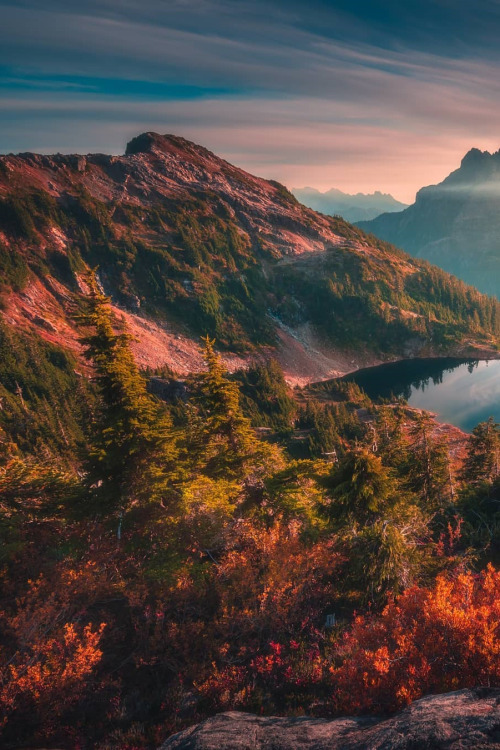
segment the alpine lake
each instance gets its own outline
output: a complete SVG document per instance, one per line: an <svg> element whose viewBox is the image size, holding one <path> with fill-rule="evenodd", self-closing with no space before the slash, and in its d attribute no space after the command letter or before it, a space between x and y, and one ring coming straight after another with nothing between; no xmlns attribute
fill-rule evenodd
<svg viewBox="0 0 500 750"><path fill-rule="evenodd" d="M407 400L410 406L435 413L439 421L455 425L468 433L480 422L487 420L490 416L500 423L500 360L480 360L444 358L404 360L359 370L340 379L356 382L372 399L389 399L401 397Z"/></svg>

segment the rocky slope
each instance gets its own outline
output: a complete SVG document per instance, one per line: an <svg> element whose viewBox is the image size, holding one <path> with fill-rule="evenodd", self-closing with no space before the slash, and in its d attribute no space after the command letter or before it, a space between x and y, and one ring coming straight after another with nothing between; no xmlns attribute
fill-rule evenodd
<svg viewBox="0 0 500 750"><path fill-rule="evenodd" d="M500 306L450 277L365 234L341 219L320 215L300 204L281 184L256 178L180 137L145 133L130 141L124 156L19 154L0 157L0 291L3 323L79 352L74 317L84 286L85 267L98 267L101 284L112 297L118 314L136 337L135 352L141 366L168 365L181 374L200 367L199 336L207 333L216 338L232 370L255 357L275 356L281 361L290 382L304 382L341 374L360 366L403 356L447 353L474 354L496 350L500 331Z"/></svg>
<svg viewBox="0 0 500 750"><path fill-rule="evenodd" d="M415 750L476 750L500 748L500 690L485 688L458 691L450 694L429 696L418 701L396 716L386 720L378 720L370 717L346 718L331 720L304 718L258 717L249 714L233 712L218 715L198 725L171 737L163 745L161 750Z"/></svg>
<svg viewBox="0 0 500 750"><path fill-rule="evenodd" d="M371 194L356 193L351 195L334 188L324 192L308 187L292 189L293 195L303 204L317 211L330 215L339 215L347 221L356 222L373 219L383 213L401 211L409 206L395 199L392 195L376 191Z"/></svg>
<svg viewBox="0 0 500 750"><path fill-rule="evenodd" d="M402 212L384 214L368 222L362 221L358 224L365 230L404 249L416 257L424 258L487 293L500 296L500 151L492 154L473 148L462 160L460 168L453 172L440 184L423 188L417 195L415 203Z"/></svg>

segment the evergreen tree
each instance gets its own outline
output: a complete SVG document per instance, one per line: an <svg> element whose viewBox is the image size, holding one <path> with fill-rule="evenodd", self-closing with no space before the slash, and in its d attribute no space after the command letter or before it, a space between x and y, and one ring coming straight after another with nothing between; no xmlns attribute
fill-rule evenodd
<svg viewBox="0 0 500 750"><path fill-rule="evenodd" d="M400 593L414 582L423 565L424 559L419 539L426 528L414 507L414 513L400 520L395 518L381 519L362 528L359 533L347 539L347 546L350 562L348 579L350 583L355 585L361 592L361 600L384 606L389 595Z"/></svg>
<svg viewBox="0 0 500 750"><path fill-rule="evenodd" d="M298 417L298 427L310 430L307 440L307 447L311 457L328 456L336 460L342 449L342 442L338 430L339 423L346 428L352 427L350 415L343 404L333 407L329 405L323 406L312 400L308 400L305 407L300 410Z"/></svg>
<svg viewBox="0 0 500 750"><path fill-rule="evenodd" d="M198 381L198 392L195 400L200 411L199 415L191 420L192 447L204 464L204 472L211 476L243 479L248 471L260 470L273 451L271 447L259 441L252 430L249 419L244 416L240 406L238 383L230 379L220 357L214 350L214 341L207 336L204 340L204 357L208 370L200 375Z"/></svg>
<svg viewBox="0 0 500 750"><path fill-rule="evenodd" d="M377 439L377 454L380 455L385 465L392 467L399 470L406 464L408 453L408 443L402 429L403 416L400 412L399 408L393 408L389 406L381 406L377 411L377 415L375 423L375 428Z"/></svg>
<svg viewBox="0 0 500 750"><path fill-rule="evenodd" d="M328 510L328 514L335 525L343 526L352 524L363 526L371 523L377 518L382 516L386 510L396 502L396 483L389 470L383 466L381 459L365 449L349 452L343 460L326 481L327 490L331 500Z"/></svg>
<svg viewBox="0 0 500 750"><path fill-rule="evenodd" d="M407 455L406 472L406 486L419 497L427 509L431 510L442 504L443 499L450 496L450 477L448 452L446 443L434 437L433 432L435 428L434 420L427 412L417 414L409 430L409 450Z"/></svg>
<svg viewBox="0 0 500 750"><path fill-rule="evenodd" d="M492 481L499 476L500 448L500 427L491 416L487 421L479 424L474 428L468 442L468 450L462 473L464 480L472 484Z"/></svg>
<svg viewBox="0 0 500 750"><path fill-rule="evenodd" d="M126 333L114 333L110 300L100 290L94 275L89 276L90 292L86 300L86 308L80 320L89 331L82 339L86 356L92 363L100 400L89 435L90 446L87 463L87 483L99 499L101 510L105 512L116 511L122 513L137 504L156 500L165 503L171 494L171 472L175 455L175 449L170 422L166 412L156 400L148 394L145 381L140 374L129 346L130 336Z"/></svg>
<svg viewBox="0 0 500 750"><path fill-rule="evenodd" d="M245 413L250 416L253 426L266 426L283 433L291 431L297 407L296 402L290 394L290 390L285 380L283 370L275 359L268 362L257 364L236 374L237 379L241 383L242 405Z"/></svg>
<svg viewBox="0 0 500 750"><path fill-rule="evenodd" d="M420 545L426 529L422 514L412 501L411 497L402 492L401 487L394 476L371 451L364 449L349 453L326 482L330 502L326 512L343 545L350 563L345 582L348 590L354 588L362 601L383 604L389 592L401 590L412 582L418 573L423 562L423 550Z"/></svg>
<svg viewBox="0 0 500 750"><path fill-rule="evenodd" d="M333 412L331 408L319 406L314 415L314 428L308 439L308 443L309 451L311 456L330 456L335 459L340 449L341 443L337 430L336 420Z"/></svg>

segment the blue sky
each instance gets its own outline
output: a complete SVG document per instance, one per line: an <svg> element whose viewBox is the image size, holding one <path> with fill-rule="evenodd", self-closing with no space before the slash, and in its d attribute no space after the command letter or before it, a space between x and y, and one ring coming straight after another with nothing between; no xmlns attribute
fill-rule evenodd
<svg viewBox="0 0 500 750"><path fill-rule="evenodd" d="M496 0L332 0L267 0L14 0L0 0L0 152L34 151L123 152L126 141L143 130L176 133L196 141L257 174L282 181L290 187L336 187L352 192L380 189L410 202L417 188L443 179L471 146L492 150L500 148L500 1Z"/></svg>

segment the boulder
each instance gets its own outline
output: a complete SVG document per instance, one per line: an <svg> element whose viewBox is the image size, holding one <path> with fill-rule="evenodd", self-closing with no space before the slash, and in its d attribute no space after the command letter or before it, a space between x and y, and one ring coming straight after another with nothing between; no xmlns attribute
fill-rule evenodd
<svg viewBox="0 0 500 750"><path fill-rule="evenodd" d="M500 749L500 689L486 688L475 688L439 695L433 695L420 699L398 714L389 718L357 717L336 719L261 717L246 713L232 712L222 713L172 736L164 743L160 750L456 750L492 748Z"/></svg>

